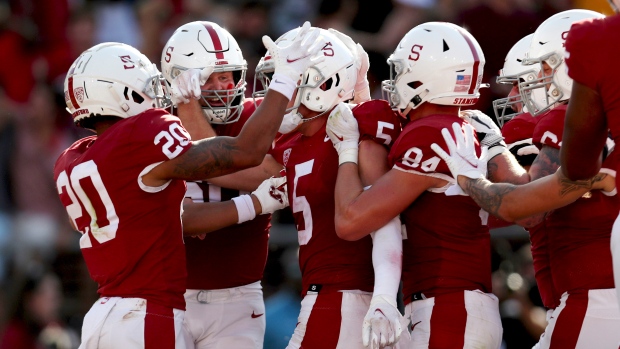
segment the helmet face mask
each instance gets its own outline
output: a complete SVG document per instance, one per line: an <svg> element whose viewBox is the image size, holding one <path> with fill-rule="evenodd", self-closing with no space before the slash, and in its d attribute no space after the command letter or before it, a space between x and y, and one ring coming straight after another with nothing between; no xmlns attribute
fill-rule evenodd
<svg viewBox="0 0 620 349"><path fill-rule="evenodd" d="M425 102L442 105L463 106L475 104L478 100L485 60L484 55L479 45L473 36L462 28L451 23L437 22L430 22L419 25L412 29L403 37L395 50L390 56L387 61L390 66L390 79L382 82L382 88L385 98L394 110L400 110L406 115L411 109L415 109Z"/></svg>
<svg viewBox="0 0 620 349"><path fill-rule="evenodd" d="M75 123L79 126L84 118L100 115L127 118L141 113L149 109L158 108L166 108L170 102L169 91L161 74L148 58L129 45L118 43L102 43L83 52L72 65L65 79L64 86L65 101L68 110L72 115Z"/></svg>
<svg viewBox="0 0 620 349"><path fill-rule="evenodd" d="M564 58L566 52L564 46L567 35L573 23L584 19L605 18L602 14L587 10L568 10L553 15L543 22L536 30L532 38L529 50L522 64L533 67L533 71L525 72L519 75L519 92L530 114L537 116L545 113L559 104L564 103L570 98L572 87L572 79L568 76Z"/></svg>
<svg viewBox="0 0 620 349"><path fill-rule="evenodd" d="M232 89L202 90L201 104L205 117L213 124L225 124L235 122L239 119L243 110L243 104L247 85L246 80L247 63L244 59L238 44L230 33L215 23L198 21L185 24L178 28L165 45L162 55L162 71L169 83L183 71L189 69L201 69L210 65L214 66L213 73L233 72L234 83Z"/></svg>
<svg viewBox="0 0 620 349"><path fill-rule="evenodd" d="M507 97L494 100L493 106L497 122L500 127L506 122L518 115L528 111L528 110L519 91L520 76L531 74L537 76L538 72L537 67L533 65L532 66L522 65L525 60L531 44L533 34L529 34L514 44L507 54L502 68L499 72L496 81L498 84L509 85L513 87Z"/></svg>

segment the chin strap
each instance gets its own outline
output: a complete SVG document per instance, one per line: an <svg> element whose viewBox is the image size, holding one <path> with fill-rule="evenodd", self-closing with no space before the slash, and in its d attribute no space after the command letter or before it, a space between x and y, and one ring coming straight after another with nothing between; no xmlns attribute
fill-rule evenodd
<svg viewBox="0 0 620 349"><path fill-rule="evenodd" d="M423 98L430 92L427 88L420 93L412 98L402 113L404 115L406 115L413 109L423 102Z"/></svg>

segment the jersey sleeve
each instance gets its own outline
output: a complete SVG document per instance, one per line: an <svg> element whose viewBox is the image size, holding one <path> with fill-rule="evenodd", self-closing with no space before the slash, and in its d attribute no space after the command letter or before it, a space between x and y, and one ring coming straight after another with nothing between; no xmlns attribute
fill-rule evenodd
<svg viewBox="0 0 620 349"><path fill-rule="evenodd" d="M387 102L382 100L373 100L365 102L353 107L352 112L358 122L358 126L360 133L360 140L371 140L379 144L387 146L388 148L392 146L398 137L401 131L400 117L397 112L393 111Z"/></svg>
<svg viewBox="0 0 620 349"><path fill-rule="evenodd" d="M556 149L560 149L562 140L565 112L565 108L556 108L543 115L535 127L533 135L533 142L539 149L546 145Z"/></svg>
<svg viewBox="0 0 620 349"><path fill-rule="evenodd" d="M600 37L601 29L602 21L598 19L591 20L578 21L577 23L573 24L566 38L565 44L566 50L566 63L568 70L568 75L574 80L592 89L597 90L598 82L605 73L608 67L601 59L606 56L600 52L606 50L606 46ZM616 38L612 38L608 43L614 42Z"/></svg>
<svg viewBox="0 0 620 349"><path fill-rule="evenodd" d="M447 152L447 147L445 142L441 133L441 128L437 128L425 126L409 130L401 135L399 139L392 148L389 155L389 162L395 168L399 170L426 175L435 175L439 174L451 176L448 166L431 148L431 144L436 143Z"/></svg>
<svg viewBox="0 0 620 349"><path fill-rule="evenodd" d="M179 118L160 109L154 109L146 112L140 115L141 120L135 123L131 136L135 142L132 143L141 145L141 149L135 153L152 164L161 162L173 159L183 154L191 148L192 144L190 136L181 123Z"/></svg>

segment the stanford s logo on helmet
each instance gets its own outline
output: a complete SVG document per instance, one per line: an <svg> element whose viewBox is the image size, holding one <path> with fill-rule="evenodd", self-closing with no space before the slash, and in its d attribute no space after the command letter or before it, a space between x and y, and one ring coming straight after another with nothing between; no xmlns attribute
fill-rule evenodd
<svg viewBox="0 0 620 349"><path fill-rule="evenodd" d="M566 37L573 23L581 20L593 18L604 18L604 15L597 12L586 10L569 10L555 14L543 22L536 30L532 38L531 44L526 58L523 62L524 65L533 66L539 68L519 75L519 92L529 112L534 116L540 115L551 109L558 103L569 99L572 88L572 79L568 76L564 60L565 50L564 46ZM550 69L550 73L545 73L545 63Z"/></svg>
<svg viewBox="0 0 620 349"><path fill-rule="evenodd" d="M396 49L387 61L391 68L390 79L382 82L382 89L387 94L386 98L394 109L405 110L404 114L426 102L443 105L457 105L462 106L475 104L479 97L479 90L482 79L485 60L484 55L478 43L472 35L464 29L454 24L441 22L428 22L420 25L410 30L403 38Z"/></svg>
<svg viewBox="0 0 620 349"><path fill-rule="evenodd" d="M244 59L240 48L233 36L226 30L214 22L197 21L185 24L176 30L166 44L162 52L161 64L164 77L170 82L184 70L191 69L201 69L210 65L215 66L214 73L232 71L235 84L231 89L223 90L203 90L202 98L203 112L210 122L214 124L225 124L237 121L241 115L246 87L246 78L247 63Z"/></svg>
<svg viewBox="0 0 620 349"><path fill-rule="evenodd" d="M109 42L97 45L83 52L72 65L67 74L64 83L64 92L67 109L72 115L75 123L80 126L80 121L90 116L105 115L127 118L141 113L149 109L166 107L169 100L163 79L156 67L148 58L131 46L120 43Z"/></svg>

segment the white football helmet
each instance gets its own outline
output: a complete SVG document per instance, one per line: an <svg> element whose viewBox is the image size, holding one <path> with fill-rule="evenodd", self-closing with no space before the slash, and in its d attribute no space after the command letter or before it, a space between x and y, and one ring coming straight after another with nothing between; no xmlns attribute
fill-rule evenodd
<svg viewBox="0 0 620 349"><path fill-rule="evenodd" d="M472 35L464 29L454 24L441 22L429 22L417 26L409 31L402 39L393 53L387 61L390 66L390 80L383 81L382 86L384 95L394 109L404 110L404 116L411 110L426 102L434 104L459 106L472 105L478 101L485 60L484 55L478 43Z"/></svg>
<svg viewBox="0 0 620 349"><path fill-rule="evenodd" d="M565 52L565 39L573 23L581 20L593 18L604 18L604 15L594 11L577 9L560 12L545 20L536 30L533 36L529 51L523 65L536 65L538 70L529 71L519 75L519 90L522 99L529 112L535 116L541 115L551 109L558 103L569 99L572 87L572 80L568 75L564 60ZM545 72L543 63L547 64L551 70L550 74Z"/></svg>
<svg viewBox="0 0 620 349"><path fill-rule="evenodd" d="M524 66L522 63L525 58L530 46L532 40L533 34L529 34L517 42L507 53L503 67L499 72L497 79L497 84L505 84L513 86L518 83L519 76L531 71L538 75L538 66ZM496 118L500 127L507 121L524 112L527 112L527 108L523 104L520 94L516 96L510 96L493 101L493 106ZM521 111L518 111L518 105L521 105Z"/></svg>
<svg viewBox="0 0 620 349"><path fill-rule="evenodd" d="M231 90L202 90L203 112L211 124L225 124L237 121L241 115L243 108L244 97L247 84L245 80L247 67L247 63L242 54L240 47L232 35L216 23L203 21L197 21L188 23L178 28L173 34L164 47L161 60L162 73L169 82L176 78L184 70L195 68L200 69L210 65L215 66L214 73L219 72L232 71L235 85Z"/></svg>
<svg viewBox="0 0 620 349"><path fill-rule="evenodd" d="M320 28L312 28L321 31L320 39L325 60L308 68L302 76L301 82L297 87L297 94L293 106L287 109L284 122L293 117L297 124L317 118L330 110L339 103L353 99L354 95L354 89L357 77L357 70L355 66L355 57L343 42L330 32ZM255 92L253 94L253 98L264 97L274 71L274 66L268 51L257 66L254 83ZM321 112L316 117L304 119L296 110L302 104L312 111ZM275 43L279 43L290 40L296 36L300 28L296 28L282 35ZM258 80L262 82L263 89L258 89ZM283 129L279 132L286 133ZM292 128L286 130L290 132Z"/></svg>
<svg viewBox="0 0 620 349"><path fill-rule="evenodd" d="M91 116L116 116L122 118L128 118L153 108L166 108L169 103L169 97L165 82L157 67L147 57L131 46L122 43L109 42L99 44L83 52L74 62L67 73L64 83L64 92L67 109L72 115L75 122L79 127L82 120Z"/></svg>

